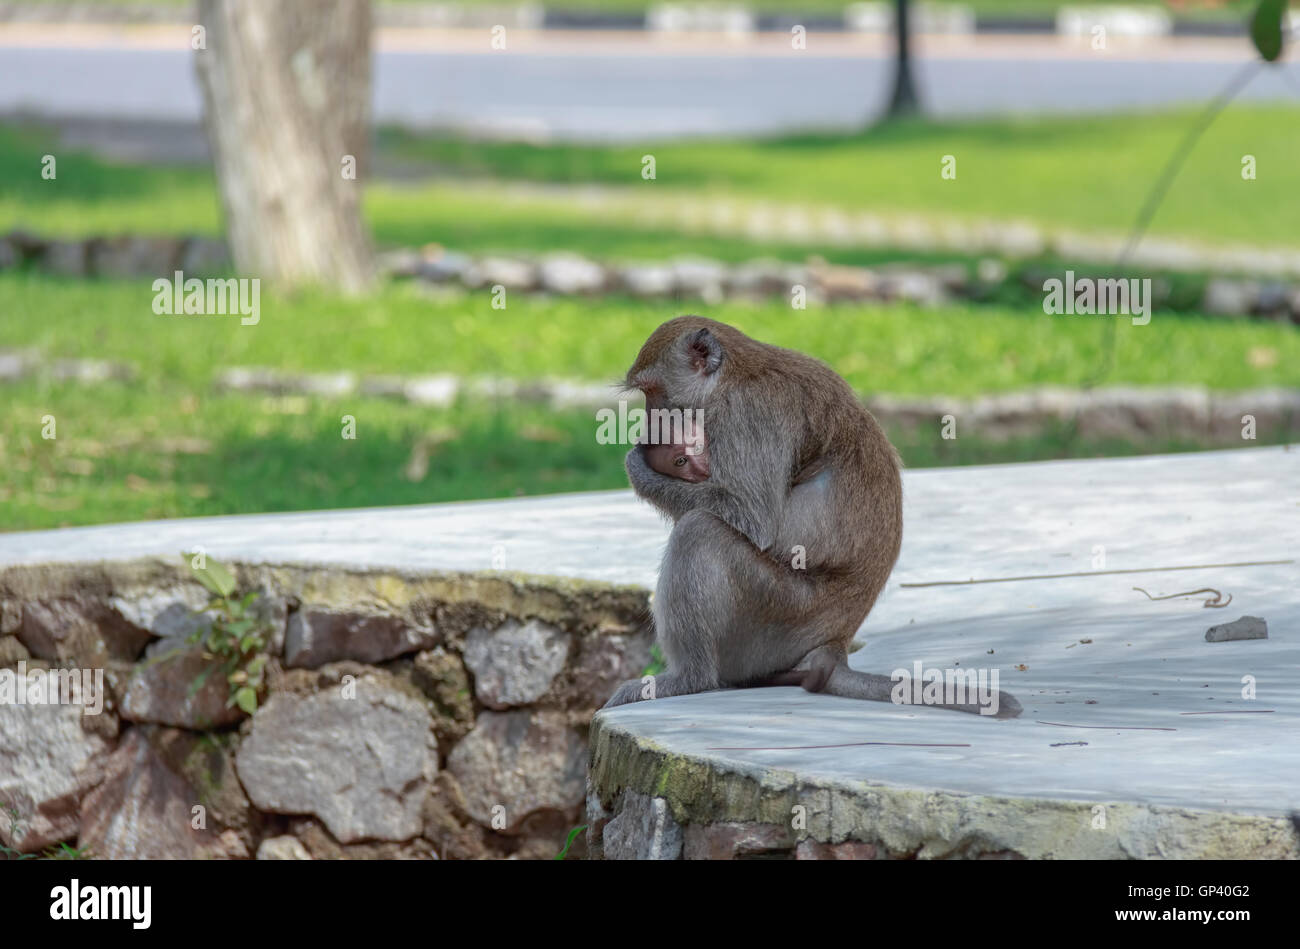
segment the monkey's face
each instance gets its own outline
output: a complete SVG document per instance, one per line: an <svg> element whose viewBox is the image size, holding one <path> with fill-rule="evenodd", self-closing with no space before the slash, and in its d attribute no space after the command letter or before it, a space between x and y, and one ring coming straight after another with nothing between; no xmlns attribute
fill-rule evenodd
<svg viewBox="0 0 1300 949"><path fill-rule="evenodd" d="M679 452L673 459L673 464L677 472L677 476L686 482L696 483L708 480L710 476L707 455L690 455L684 452Z"/></svg>
<svg viewBox="0 0 1300 949"><path fill-rule="evenodd" d="M646 444L642 449L648 465L661 474L694 483L708 480L710 475L707 453L700 446L689 446L680 444Z"/></svg>

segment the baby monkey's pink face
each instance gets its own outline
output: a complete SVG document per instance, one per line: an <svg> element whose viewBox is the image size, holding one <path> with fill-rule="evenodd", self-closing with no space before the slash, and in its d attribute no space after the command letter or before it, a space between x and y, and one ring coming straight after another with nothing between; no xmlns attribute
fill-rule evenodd
<svg viewBox="0 0 1300 949"><path fill-rule="evenodd" d="M674 443L647 444L644 449L647 465L661 474L693 483L709 480L710 473L706 439L702 426L689 423L685 426L682 440Z"/></svg>

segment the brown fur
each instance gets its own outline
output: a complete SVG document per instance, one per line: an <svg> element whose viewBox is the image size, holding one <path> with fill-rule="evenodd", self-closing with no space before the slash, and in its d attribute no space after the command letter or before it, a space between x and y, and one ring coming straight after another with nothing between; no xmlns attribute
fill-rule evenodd
<svg viewBox="0 0 1300 949"><path fill-rule="evenodd" d="M626 465L633 490L675 521L654 600L655 628L670 669L653 682L656 697L749 684L802 684L811 691L888 701L893 683L888 677L855 672L847 666L847 648L881 592L899 554L902 532L902 494L899 457L877 423L847 384L826 365L800 353L755 341L731 326L698 316L682 316L662 324L646 341L626 377L627 386L644 391L648 409L699 410L708 434L709 480L691 483L659 472L647 462L646 445L629 450ZM623 684L607 705L644 698L641 682ZM999 692L1003 716L1020 712L1016 700ZM951 707L978 711L970 704Z"/></svg>

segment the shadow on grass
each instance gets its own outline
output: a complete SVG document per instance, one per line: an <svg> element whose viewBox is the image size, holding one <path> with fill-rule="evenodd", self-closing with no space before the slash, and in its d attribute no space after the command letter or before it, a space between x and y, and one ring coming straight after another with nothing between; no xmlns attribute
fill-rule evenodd
<svg viewBox="0 0 1300 949"><path fill-rule="evenodd" d="M422 164L431 175L521 179L570 184L588 182L628 184L630 171L641 168L642 153L671 154L673 186L705 187L723 184L734 189L769 184L773 163L842 160L859 155L865 162L884 150L933 151L936 157L951 147L974 148L1000 154L1034 151L1067 155L1075 145L1095 150L1098 141L1153 133L1150 117L1140 114L1101 117L1017 118L939 120L918 118L875 125L855 133L807 132L750 138L693 139L689 142L592 147L583 145L486 142L449 134L416 133L389 126L376 133L380 152ZM1155 114L1161 129L1196 118L1193 110L1164 110Z"/></svg>
<svg viewBox="0 0 1300 949"><path fill-rule="evenodd" d="M38 202L56 193L60 201L93 202L100 199L124 199L154 196L177 187L190 188L200 184L213 189L213 177L209 169L162 165L145 166L107 162L84 151L62 147L57 129L31 124L19 126L0 126L0 201ZM57 178L52 182L41 177L43 155L55 155Z"/></svg>

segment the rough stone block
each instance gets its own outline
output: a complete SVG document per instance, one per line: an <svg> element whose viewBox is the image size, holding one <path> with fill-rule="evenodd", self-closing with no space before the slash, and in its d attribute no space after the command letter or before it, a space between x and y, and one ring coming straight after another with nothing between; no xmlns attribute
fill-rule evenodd
<svg viewBox="0 0 1300 949"><path fill-rule="evenodd" d="M382 662L404 654L430 648L438 643L440 636L434 628L417 626L400 616L354 612L340 612L306 606L288 617L284 653L286 666L313 668L331 662L347 659L373 663Z"/></svg>
<svg viewBox="0 0 1300 949"><path fill-rule="evenodd" d="M587 749L583 736L569 725L565 713L551 710L519 710L507 712L483 712L473 731L457 744L448 757L448 770L454 775L464 794L467 813L484 825L492 826L495 806L504 806L505 832L513 832L533 813L548 810L574 813L583 803L586 777Z"/></svg>
<svg viewBox="0 0 1300 949"><path fill-rule="evenodd" d="M483 704L498 710L534 702L548 691L556 677L564 668L570 649L571 637L554 627L536 620L520 623L511 619L496 629L477 627L468 634L463 652L465 665L474 673L476 695Z"/></svg>
<svg viewBox="0 0 1300 949"><path fill-rule="evenodd" d="M200 744L200 736L175 729L142 726L129 729L106 765L104 781L86 796L81 808L81 832L77 843L98 859L217 859L248 858L249 827L254 818L226 755L214 749L215 764Z"/></svg>
<svg viewBox="0 0 1300 949"><path fill-rule="evenodd" d="M875 844L856 841L847 841L837 844L822 843L808 838L799 842L795 849L795 860L873 860L878 858L878 851Z"/></svg>
<svg viewBox="0 0 1300 949"><path fill-rule="evenodd" d="M0 701L0 838L6 845L25 852L37 851L56 842L76 837L80 824L79 809L83 797L102 779L104 760L114 745L110 738L83 729L84 710L76 705L22 705ZM29 672L23 682L12 681L13 686L25 688L33 673ZM15 676L11 670L2 670L0 676Z"/></svg>
<svg viewBox="0 0 1300 949"><path fill-rule="evenodd" d="M711 824L690 824L685 827L683 856L689 860L728 860L791 852L794 842L789 828L774 824L751 822L720 822Z"/></svg>
<svg viewBox="0 0 1300 949"><path fill-rule="evenodd" d="M315 814L339 841L346 843L367 839L398 841L414 838L421 830L421 803L438 765L429 714L420 701L379 681L365 678L346 686L312 695L277 693L254 715L251 732L240 747L235 761L239 777L256 807L274 813Z"/></svg>
<svg viewBox="0 0 1300 949"><path fill-rule="evenodd" d="M674 860L682 857L684 830L672 816L665 799L629 790L624 792L617 815L606 824L603 831L602 845L605 859L626 860Z"/></svg>

